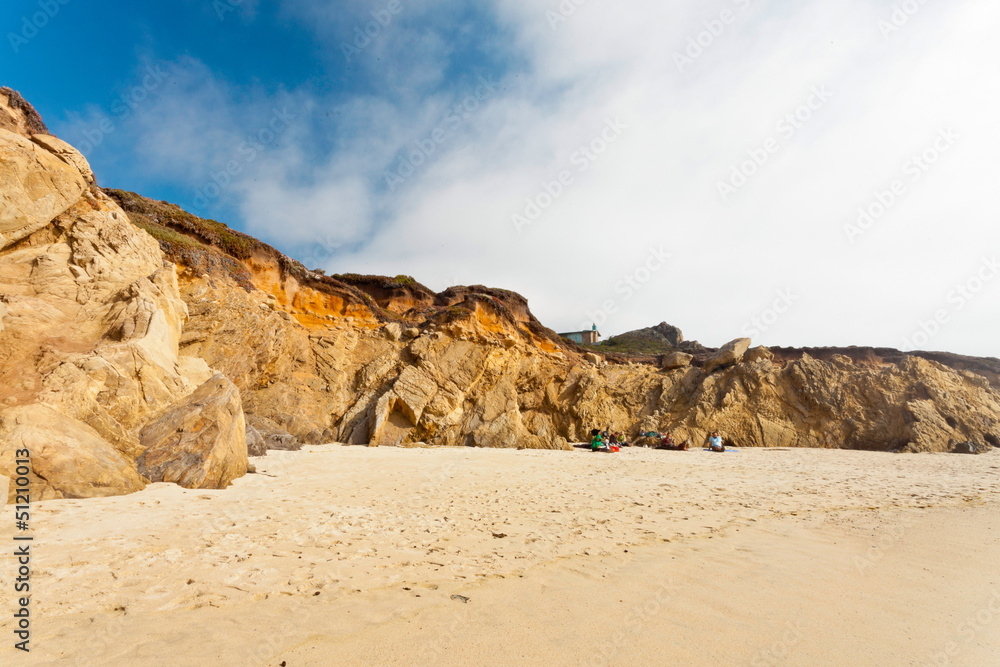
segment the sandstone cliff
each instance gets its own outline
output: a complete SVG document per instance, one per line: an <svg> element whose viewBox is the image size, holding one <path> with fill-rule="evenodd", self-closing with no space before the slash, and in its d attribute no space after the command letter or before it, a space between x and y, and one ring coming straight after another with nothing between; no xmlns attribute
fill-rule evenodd
<svg viewBox="0 0 1000 667"><path fill-rule="evenodd" d="M144 450L137 433L152 417L191 393L214 374L202 359L178 354L187 308L179 294L175 266L165 262L156 240L134 227L120 207L100 190L84 157L66 143L47 134L30 105L7 89L0 93L0 474L10 476L15 449L30 449L36 498L105 495L134 491L145 485L134 464ZM231 443L238 453L240 439Z"/></svg>
<svg viewBox="0 0 1000 667"><path fill-rule="evenodd" d="M677 436L701 442L712 429L723 430L729 443L747 446L806 446L918 451L980 449L997 444L1000 433L1000 396L987 378L966 368L989 368L991 362L944 355L937 361L881 349L882 357L861 347L838 350L749 349L749 340L738 340L718 351L684 341L679 329L664 324L631 337L686 352L660 356L601 355L561 339L536 321L522 296L480 286L452 288L437 294L409 277L319 276L263 245L241 263L248 289L237 289L233 271L221 260L202 260L181 276L182 293L191 314L181 348L223 370L242 388L246 412L307 442L334 440L358 444L414 444L563 448L586 437L592 426L609 426L637 436L646 430L673 430ZM177 224L181 209L122 192L110 191L136 220L145 219L163 226L161 245L169 258L183 265L186 258L166 234L220 224L196 219ZM182 253L228 256L223 246L196 232L199 248ZM316 307L332 297L338 305L349 293L352 309Z"/></svg>
<svg viewBox="0 0 1000 667"><path fill-rule="evenodd" d="M11 94L0 94L0 417L0 475L9 475L12 448L31 445L38 483L48 497L129 493L152 479L221 486L246 471L245 427L255 450L331 441L355 444L565 448L587 438L591 427L610 427L636 438L647 430L669 430L698 444L717 428L731 445L835 447L910 451L979 451L1000 444L1000 400L990 360L850 348L840 351L766 350L739 338L718 351L684 341L679 330L663 323L639 338L653 338L664 354L640 356L595 351L561 339L532 316L526 299L512 292L480 286L454 287L437 294L408 276L324 275L225 225L132 193L98 188L86 160L71 147L49 135Z"/></svg>

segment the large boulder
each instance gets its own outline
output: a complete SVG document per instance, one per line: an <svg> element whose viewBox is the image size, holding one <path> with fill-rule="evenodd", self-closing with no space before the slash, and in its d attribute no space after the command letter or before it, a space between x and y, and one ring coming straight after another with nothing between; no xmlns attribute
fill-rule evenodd
<svg viewBox="0 0 1000 667"><path fill-rule="evenodd" d="M721 348L704 363L703 370L707 373L711 373L717 369L732 365L740 362L751 345L751 339L747 338L739 338L728 343Z"/></svg>
<svg viewBox="0 0 1000 667"><path fill-rule="evenodd" d="M246 428L246 443L248 456L265 456L267 452L265 440L258 430L247 423Z"/></svg>
<svg viewBox="0 0 1000 667"><path fill-rule="evenodd" d="M153 420L142 429L139 438L144 450L136 462L139 471L148 479L155 482L173 482L188 488L225 488L233 480L246 474L248 466L245 422L238 389L222 375L216 375L197 389L188 397Z"/></svg>
<svg viewBox="0 0 1000 667"><path fill-rule="evenodd" d="M383 330L388 339L394 341L399 341L403 336L403 328L398 322L391 322L383 325Z"/></svg>
<svg viewBox="0 0 1000 667"><path fill-rule="evenodd" d="M131 461L119 452L88 425L65 415L46 405L35 404L9 408L0 412L0 474L12 478L16 477L15 454L18 449L26 449L30 454L32 500L96 497L126 494L141 490L145 485ZM13 502L13 485L6 499Z"/></svg>
<svg viewBox="0 0 1000 667"><path fill-rule="evenodd" d="M773 361L774 357L774 353L766 347L762 346L758 346L748 350L744 356L743 360L747 363L753 363L759 361Z"/></svg>
<svg viewBox="0 0 1000 667"><path fill-rule="evenodd" d="M134 226L123 210L97 187L87 159L65 142L37 131L38 124L17 116L17 109L4 105L0 90L0 116L15 117L0 129L0 408L6 406L4 446L14 437L36 443L32 456L43 497L81 497L130 493L144 486L134 461L143 451L138 435L143 424L189 395L214 374L204 360L179 354L180 337L189 314L180 294L176 266L165 262L158 241Z"/></svg>
<svg viewBox="0 0 1000 667"><path fill-rule="evenodd" d="M661 368L665 370L671 370L688 367L694 359L694 356L683 352L678 351L665 356L661 363Z"/></svg>
<svg viewBox="0 0 1000 667"><path fill-rule="evenodd" d="M78 201L87 187L87 182L78 169L69 165L51 152L20 135L0 128L0 250L46 226L56 217Z"/></svg>
<svg viewBox="0 0 1000 667"><path fill-rule="evenodd" d="M968 454L973 454L975 455L988 453L993 450L992 446L986 444L973 442L963 442L952 445L949 451L953 453Z"/></svg>
<svg viewBox="0 0 1000 667"><path fill-rule="evenodd" d="M272 420L255 414L245 416L249 434L249 428L254 429L260 436L262 444L258 444L254 438L254 451L261 451L262 446L262 453L249 455L266 455L267 450L294 451L301 450L303 443L298 438ZM250 450L250 437L248 434L248 453Z"/></svg>
<svg viewBox="0 0 1000 667"><path fill-rule="evenodd" d="M667 342L674 347L680 346L684 341L684 337L682 332L678 327L671 325L666 322L662 322L654 327L653 330L664 338L666 342Z"/></svg>

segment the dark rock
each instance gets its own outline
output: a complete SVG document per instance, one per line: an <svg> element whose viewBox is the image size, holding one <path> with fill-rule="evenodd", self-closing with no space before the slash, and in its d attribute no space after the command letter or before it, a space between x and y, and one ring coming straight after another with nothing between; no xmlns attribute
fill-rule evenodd
<svg viewBox="0 0 1000 667"><path fill-rule="evenodd" d="M266 456L266 446L264 438L257 429L247 424L246 429L246 434L247 450L248 456Z"/></svg>
<svg viewBox="0 0 1000 667"><path fill-rule="evenodd" d="M975 455L987 453L993 449L990 445L989 445L968 441L967 442L957 443L951 446L951 453L966 454L971 454Z"/></svg>

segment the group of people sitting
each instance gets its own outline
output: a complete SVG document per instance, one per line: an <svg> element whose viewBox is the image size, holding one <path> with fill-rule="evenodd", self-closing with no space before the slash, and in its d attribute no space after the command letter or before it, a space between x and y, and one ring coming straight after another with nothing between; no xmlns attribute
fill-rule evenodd
<svg viewBox="0 0 1000 667"><path fill-rule="evenodd" d="M618 451L621 446L631 447L633 445L625 440L621 433L606 430L593 429L591 433L592 437L591 445L592 451ZM691 445L689 438L678 444L671 433L649 432L642 434L654 441L659 440L657 448L678 451L687 451ZM726 448L717 430L713 431L706 441L707 449L714 452L725 452Z"/></svg>
<svg viewBox="0 0 1000 667"><path fill-rule="evenodd" d="M671 434L669 433L662 437L660 448L674 450L688 450L690 445L690 441L688 438L678 445ZM706 440L706 446L710 451L717 452L725 452L726 448L717 430L713 432Z"/></svg>
<svg viewBox="0 0 1000 667"><path fill-rule="evenodd" d="M591 432L592 437L591 446L593 451L619 451L620 447L625 446L629 447L632 445L623 438L621 433L615 432L611 432L607 429L601 431L594 428Z"/></svg>
<svg viewBox="0 0 1000 667"><path fill-rule="evenodd" d="M657 448L680 451L685 451L689 449L690 441L686 438L682 443L678 444L671 433L667 433L665 434L657 434L657 437L661 440L659 447Z"/></svg>

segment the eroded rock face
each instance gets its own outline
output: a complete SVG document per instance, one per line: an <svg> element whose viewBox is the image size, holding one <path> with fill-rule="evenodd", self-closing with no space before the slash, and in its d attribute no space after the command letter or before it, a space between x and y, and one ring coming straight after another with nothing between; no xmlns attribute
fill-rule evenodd
<svg viewBox="0 0 1000 667"><path fill-rule="evenodd" d="M225 485L246 470L248 436L253 453L337 440L353 444L568 448L596 427L625 432L633 439L642 431L672 431L676 439L700 442L714 429L735 445L837 447L911 451L979 451L1000 444L1000 393L982 375L968 371L991 366L966 358L960 371L927 358L846 351L817 358L801 351L749 349L750 340L739 339L716 351L683 340L679 330L664 324L651 330L666 347L664 365L626 363L621 355L598 356L561 340L532 316L523 296L481 286L449 288L438 295L408 277L324 276L223 225L195 218L174 207L121 192L114 201L98 189L85 159L66 144L42 134L40 122L14 117L0 90L0 354L0 475L9 476L13 465L6 442L28 442L39 450L38 484L46 498L126 493L143 487L135 460L152 479L173 481L194 487ZM135 207L139 225L160 235L160 243L136 227L116 201ZM191 242L171 243L178 233ZM181 264L164 263L164 253Z"/></svg>
<svg viewBox="0 0 1000 667"><path fill-rule="evenodd" d="M29 476L32 501L58 498L81 498L127 494L143 489L145 484L130 460L112 447L92 428L45 405L37 404L10 408L0 411L0 463L14 462L17 449L25 449L30 452L31 472ZM5 497L8 502L14 502L14 490L12 486ZM14 477L14 467L5 465L7 476Z"/></svg>
<svg viewBox="0 0 1000 667"><path fill-rule="evenodd" d="M68 144L48 135L23 136L40 125L24 118L11 120L11 107L0 100L0 114L16 132L0 129L0 300L0 416L9 437L32 442L39 449L31 453L46 497L78 497L132 492L144 486L133 461L142 451L137 434L151 417L186 397L213 374L203 360L177 353L188 309L180 296L175 266L165 263L157 241L134 227L120 207L95 186L87 160ZM10 475L14 459L0 455L0 474Z"/></svg>
<svg viewBox="0 0 1000 667"><path fill-rule="evenodd" d="M233 480L246 474L248 466L246 428L239 391L232 383L221 375L216 375L195 390L192 394L146 424L139 435L143 452L136 461L139 472L150 481L175 483L186 488L215 489L225 488Z"/></svg>
<svg viewBox="0 0 1000 667"><path fill-rule="evenodd" d="M96 178L86 158L71 145L56 137L48 134L31 134L31 140L62 160L70 166L76 169L88 184L96 184Z"/></svg>
<svg viewBox="0 0 1000 667"><path fill-rule="evenodd" d="M665 322L661 322L660 324L653 327L654 331L662 336L670 344L675 347L680 346L684 341L684 337L681 330L675 326L669 324Z"/></svg>
<svg viewBox="0 0 1000 667"><path fill-rule="evenodd" d="M730 442L744 446L795 446L920 451L949 451L954 443L970 440L987 444L1000 426L1000 395L992 388L952 369L912 356L901 364L873 367L843 366L806 357L779 368L766 359L740 364L701 379L693 371L688 384L666 388L660 400L660 425L700 443L709 432L717 429ZM972 411L962 409L964 405L977 406Z"/></svg>
<svg viewBox="0 0 1000 667"><path fill-rule="evenodd" d="M198 386L185 372L194 369L180 362L177 351L181 328L188 312L179 296L174 267L164 267L154 240L137 232L112 202L88 196L16 246L0 252L0 288L5 304L4 330L0 333L0 401L9 406L43 402L71 417L87 423L128 457L137 454L136 430L152 414Z"/></svg>
<svg viewBox="0 0 1000 667"><path fill-rule="evenodd" d="M330 320L322 326L280 319L266 306L267 296L239 291L216 276L192 278L181 287L192 316L182 343L183 353L201 355L239 381L247 414L304 441L407 446L415 444L504 447L563 448L586 439L591 427L610 428L636 436L640 431L663 430L699 443L715 428L730 442L741 446L806 446L949 452L954 443L973 441L988 444L999 436L1000 397L983 378L911 356L902 363L851 363L837 357L822 362L807 355L794 362L777 363L767 348L749 349L749 340L739 340L716 353L712 365L690 366L693 356L683 353L664 370L645 364L594 364L570 350L546 350L514 319L501 318L490 300L474 300L440 320L421 321L419 328L398 340L380 327L368 327L344 320Z"/></svg>
<svg viewBox="0 0 1000 667"><path fill-rule="evenodd" d="M0 251L44 227L78 201L87 187L87 182L78 169L68 165L57 156L20 135L0 128L0 227Z"/></svg>

